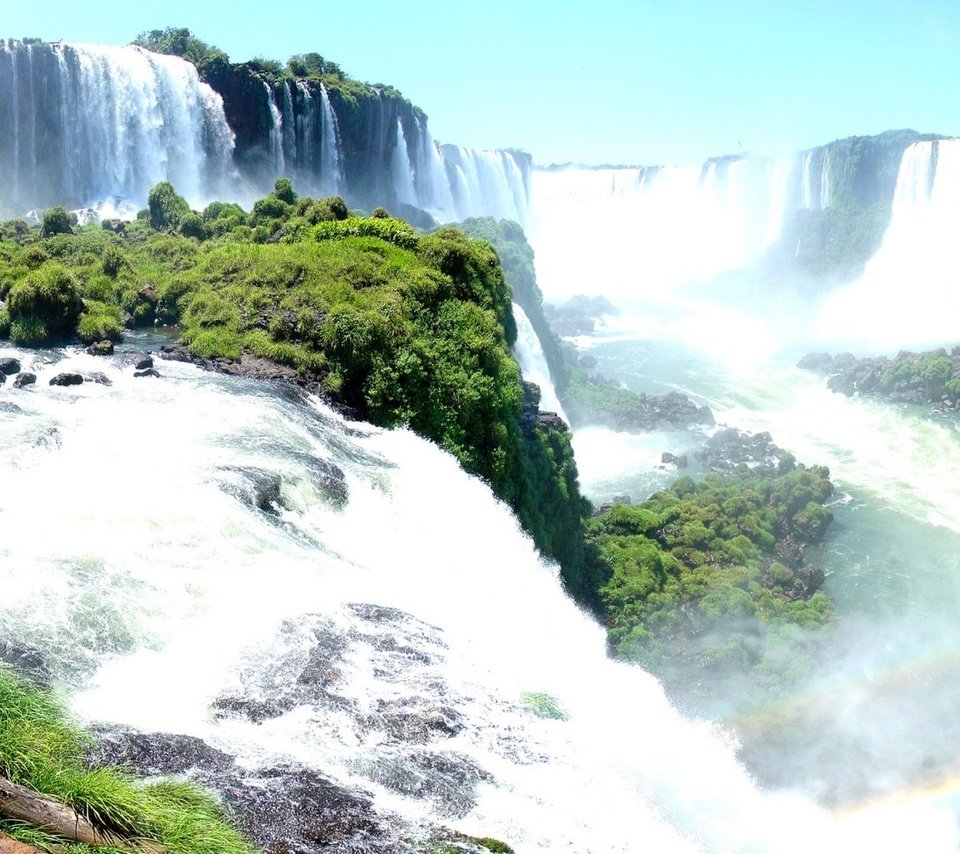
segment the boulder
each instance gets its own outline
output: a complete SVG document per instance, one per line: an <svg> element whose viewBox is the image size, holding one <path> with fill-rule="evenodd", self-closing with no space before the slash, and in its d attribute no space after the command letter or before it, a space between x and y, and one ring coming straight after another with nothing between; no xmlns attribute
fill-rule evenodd
<svg viewBox="0 0 960 854"><path fill-rule="evenodd" d="M55 376L49 381L49 385L54 386L70 386L79 385L84 382L83 376L77 373L60 373Z"/></svg>
<svg viewBox="0 0 960 854"><path fill-rule="evenodd" d="M86 348L86 352L91 355L102 356L113 355L114 351L114 345L112 341L104 339L91 344Z"/></svg>
<svg viewBox="0 0 960 854"><path fill-rule="evenodd" d="M135 365L135 370L140 371L146 370L154 367L154 360L152 356L146 355L138 360Z"/></svg>
<svg viewBox="0 0 960 854"><path fill-rule="evenodd" d="M661 456L661 463L667 465L673 465L679 468L686 468L688 465L688 458L686 454L676 455L669 452L663 452Z"/></svg>
<svg viewBox="0 0 960 854"><path fill-rule="evenodd" d="M88 380L97 384L108 386L112 386L113 384L111 378L100 372L92 372L86 376Z"/></svg>
<svg viewBox="0 0 960 854"><path fill-rule="evenodd" d="M13 383L13 387L19 389L35 383L37 378L36 375L30 372L23 372L17 376Z"/></svg>
<svg viewBox="0 0 960 854"><path fill-rule="evenodd" d="M0 374L7 375L11 375L19 373L21 370L21 363L15 358L9 357L0 358Z"/></svg>
<svg viewBox="0 0 960 854"><path fill-rule="evenodd" d="M151 377L160 378L161 374L154 368L150 367L143 370L139 370L134 372L134 377Z"/></svg>

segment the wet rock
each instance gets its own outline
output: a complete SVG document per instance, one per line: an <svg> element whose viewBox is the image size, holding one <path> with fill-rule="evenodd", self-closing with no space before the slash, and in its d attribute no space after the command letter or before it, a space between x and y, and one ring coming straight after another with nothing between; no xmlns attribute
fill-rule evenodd
<svg viewBox="0 0 960 854"><path fill-rule="evenodd" d="M122 767L137 774L149 776L176 774L185 774L195 769L211 772L221 771L230 768L234 763L234 757L210 746L200 739L192 736L166 733L144 733L122 730L102 729L95 732L98 744L87 756L87 762L93 766L109 765Z"/></svg>
<svg viewBox="0 0 960 854"><path fill-rule="evenodd" d="M16 358L8 357L0 358L0 374L7 376L19 373L21 370L21 363Z"/></svg>
<svg viewBox="0 0 960 854"><path fill-rule="evenodd" d="M688 465L688 458L686 454L676 455L669 452L663 452L661 456L661 463L665 465L672 465L678 468L686 468Z"/></svg>
<svg viewBox="0 0 960 854"><path fill-rule="evenodd" d="M832 369L834 362L834 356L828 353L822 352L808 353L798 361L797 367L806 370L817 373L826 374Z"/></svg>
<svg viewBox="0 0 960 854"><path fill-rule="evenodd" d="M450 707L429 704L417 697L408 697L403 699L393 700L378 700L364 720L365 727L381 730L396 740L412 744L426 744L431 741L453 737L463 730L462 716Z"/></svg>
<svg viewBox="0 0 960 854"><path fill-rule="evenodd" d="M134 366L136 371L143 371L148 369L154 367L154 360L152 356L147 355L138 359Z"/></svg>
<svg viewBox="0 0 960 854"><path fill-rule="evenodd" d="M703 449L695 455L710 470L720 473L734 472L739 465L743 464L754 470L758 470L771 475L777 472L782 461L788 459L786 452L774 444L769 433L764 432L753 434L733 428L725 428L718 431L707 440Z"/></svg>
<svg viewBox="0 0 960 854"><path fill-rule="evenodd" d="M35 374L30 372L23 372L17 376L13 383L14 388L20 389L35 383L37 378Z"/></svg>
<svg viewBox="0 0 960 854"><path fill-rule="evenodd" d="M438 813L447 818L463 818L476 804L476 787L478 783L493 780L492 776L467 757L457 753L441 753L429 751L412 751L384 757L368 770L371 779L392 790L408 796L431 801Z"/></svg>
<svg viewBox="0 0 960 854"><path fill-rule="evenodd" d="M112 341L108 340L101 340L103 341L94 342L86 348L86 352L91 355L100 356L114 355L114 345Z"/></svg>
<svg viewBox="0 0 960 854"><path fill-rule="evenodd" d="M216 784L227 808L243 833L262 851L273 854L311 854L315 852L349 852L377 854L389 852L414 852L391 826L392 822L374 808L371 795L361 790L344 787L315 771L294 766L277 766L255 772L241 772L231 777L219 779Z"/></svg>
<svg viewBox="0 0 960 854"><path fill-rule="evenodd" d="M106 375L100 372L92 372L87 375L88 380L100 385L108 386L112 386L113 384L112 380Z"/></svg>
<svg viewBox="0 0 960 854"><path fill-rule="evenodd" d="M84 380L83 376L77 373L60 373L55 376L49 381L49 385L54 386L58 386L65 387L83 384Z"/></svg>
<svg viewBox="0 0 960 854"><path fill-rule="evenodd" d="M245 504L270 514L277 515L281 505L281 493L282 477L277 473L255 468L225 467L220 471L236 475L236 477L223 481L222 486L226 492Z"/></svg>
<svg viewBox="0 0 960 854"><path fill-rule="evenodd" d="M134 373L134 377L151 377L160 378L161 374L154 368L147 368L147 369L135 371Z"/></svg>
<svg viewBox="0 0 960 854"><path fill-rule="evenodd" d="M35 684L48 688L52 680L52 674L45 658L38 650L28 645L13 641L0 639L0 664L7 666L16 673Z"/></svg>
<svg viewBox="0 0 960 854"><path fill-rule="evenodd" d="M567 425L557 413L546 411L548 412L540 412L538 416L538 423L542 426L549 430L554 430L564 432L568 430Z"/></svg>
<svg viewBox="0 0 960 854"><path fill-rule="evenodd" d="M295 698L287 697L278 699L264 700L241 697L221 697L214 700L211 706L215 717L219 718L228 717L242 717L256 723L282 716L297 705Z"/></svg>

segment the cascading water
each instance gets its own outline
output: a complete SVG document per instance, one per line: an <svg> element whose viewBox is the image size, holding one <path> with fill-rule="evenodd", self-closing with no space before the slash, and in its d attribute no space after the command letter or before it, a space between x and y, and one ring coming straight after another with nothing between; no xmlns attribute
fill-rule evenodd
<svg viewBox="0 0 960 854"><path fill-rule="evenodd" d="M179 58L153 54L136 47L32 44L0 41L0 111L7 118L0 126L0 211L7 215L22 215L26 210L61 203L73 208L91 205L113 196L145 201L149 188L158 182L168 180L195 205L223 191L231 168L233 136L225 120L221 98L199 80L195 67Z"/></svg>
<svg viewBox="0 0 960 854"><path fill-rule="evenodd" d="M819 317L819 333L826 338L852 341L861 347L876 347L893 340L899 347L916 347L953 341L956 336L956 317L960 311L960 292L953 284L960 257L954 226L960 213L960 139L917 142L905 149L899 169L890 222L880 249L868 263L860 280L828 297Z"/></svg>
<svg viewBox="0 0 960 854"><path fill-rule="evenodd" d="M325 86L321 84L320 88L322 109L321 132L321 156L320 175L321 191L327 194L333 194L339 191L342 175L340 135L336 116L331 106L329 96Z"/></svg>
<svg viewBox="0 0 960 854"><path fill-rule="evenodd" d="M283 124L283 117L277 105L273 90L267 82L263 80L263 86L266 93L271 120L271 126L269 132L269 144L270 162L273 173L279 176L284 175L286 170L286 160L284 148L285 136Z"/></svg>
<svg viewBox="0 0 960 854"><path fill-rule="evenodd" d="M540 410L545 411L553 411L566 421L568 421L551 380L548 366L539 339L528 317L520 305L514 302L512 308L517 327L517 338L515 346L515 356L521 368L524 379L535 384L540 388L541 395Z"/></svg>
<svg viewBox="0 0 960 854"><path fill-rule="evenodd" d="M406 139L401 121L398 117L396 124L395 144L391 160L391 171L393 192L398 201L404 204L415 205L418 199L414 181L414 170L410 160Z"/></svg>
<svg viewBox="0 0 960 854"><path fill-rule="evenodd" d="M816 670L787 697L732 721L745 738L745 758L757 775L856 811L866 803L896 831L900 807L912 802L957 820L960 756L957 751L958 657L960 499L955 486L960 468L960 437L954 416L834 394L818 378L792 367L799 355L794 342L815 337L797 315L782 327L757 312L750 299L712 302L708 290L686 289L671 299L670 289L701 277L708 283L735 254L716 244L710 217L736 217L739 229L717 221L719 233L765 235L774 233L772 210L797 205L816 212L835 201L837 166L829 149L816 149L788 162L767 161L767 179L781 188L760 192L734 164L709 163L698 181L666 169L654 176L638 170L536 172L532 213L538 281L546 299L603 294L622 306L642 304L642 315L612 319L594 336L576 341L596 359L600 372L638 392L683 391L712 408L720 424L766 432L805 463L829 465L839 493L826 542L809 554L826 572L825 590L836 600L836 626L825 635ZM960 263L951 229L960 212L960 141L917 142L903 152L889 229L859 283L827 297L819 331L835 351L856 344L889 354L917 342L955 343L958 305L950 279ZM695 456L705 437L695 430L629 436L595 427L573 435L582 486L595 503L628 493L637 501L674 481L677 471L659 464L661 450L689 454L692 476L703 475ZM759 722L774 733L760 748L749 740Z"/></svg>
<svg viewBox="0 0 960 854"><path fill-rule="evenodd" d="M129 726L194 734L253 768L281 760L318 768L335 780L369 790L379 806L404 818L410 840L429 822L506 840L518 851L756 852L954 850L958 836L949 815L911 804L834 819L796 796L761 793L734 761L733 748L711 725L685 720L669 705L655 679L605 658L602 631L573 606L504 507L436 447L408 433L345 424L316 401L302 401L256 383L203 373L189 365L162 363L160 380L135 379L121 356L107 361L72 351L15 353L40 379L31 390L0 389L2 557L6 590L0 614L4 636L40 649L82 716ZM310 704L291 702L258 724L236 715L211 715L219 699L243 697L261 703L289 697L319 638L339 655L329 688ZM376 722L424 708L442 707L457 726L427 743L403 740ZM79 502L63 482L98 488L107 472L129 472L133 463L141 484L120 500ZM422 779L418 798L398 780L398 768L474 768L452 795ZM95 369L114 382L53 389L45 382L55 371ZM280 482L268 513L240 501L250 481L266 476ZM546 697L567 719L539 717L524 696Z"/></svg>

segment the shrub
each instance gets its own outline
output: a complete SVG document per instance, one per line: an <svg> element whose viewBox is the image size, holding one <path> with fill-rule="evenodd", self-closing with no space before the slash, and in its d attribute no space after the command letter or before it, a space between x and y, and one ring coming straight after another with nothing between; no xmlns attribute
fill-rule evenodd
<svg viewBox="0 0 960 854"><path fill-rule="evenodd" d="M293 189L291 181L287 178L280 178L275 181L273 196L289 205L295 205L298 198Z"/></svg>
<svg viewBox="0 0 960 854"><path fill-rule="evenodd" d="M207 236L204 222L199 215L191 211L183 215L180 220L178 226L178 230L182 235L202 240Z"/></svg>
<svg viewBox="0 0 960 854"><path fill-rule="evenodd" d="M155 229L160 230L175 229L183 217L191 212L188 204L184 198L177 194L173 186L168 182L160 182L150 190L148 197L148 207L150 224Z"/></svg>
<svg viewBox="0 0 960 854"><path fill-rule="evenodd" d="M72 273L59 263L51 261L32 272L12 287L8 296L7 305L13 326L22 320L33 319L41 325L50 337L64 337L72 334L83 307L76 281ZM19 336L31 339L31 344L39 343L34 339L39 330L34 323L30 328L30 334Z"/></svg>
<svg viewBox="0 0 960 854"><path fill-rule="evenodd" d="M61 205L57 205L45 211L43 218L41 230L41 236L48 237L57 234L72 234L73 228L77 223L77 216Z"/></svg>

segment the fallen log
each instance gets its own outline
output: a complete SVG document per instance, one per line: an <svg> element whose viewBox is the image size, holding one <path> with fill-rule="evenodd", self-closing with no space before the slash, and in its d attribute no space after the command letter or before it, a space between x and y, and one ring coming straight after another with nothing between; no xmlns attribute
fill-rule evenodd
<svg viewBox="0 0 960 854"><path fill-rule="evenodd" d="M144 840L130 840L110 831L98 828L69 806L0 777L0 817L24 822L38 829L67 840L92 845L109 845L123 850L145 852L149 854L160 854L167 849L155 843ZM28 854L36 849L28 846L22 849L9 848L10 854ZM0 854L7 854L8 849L1 847L4 840L0 839ZM17 845L22 844L9 840Z"/></svg>

